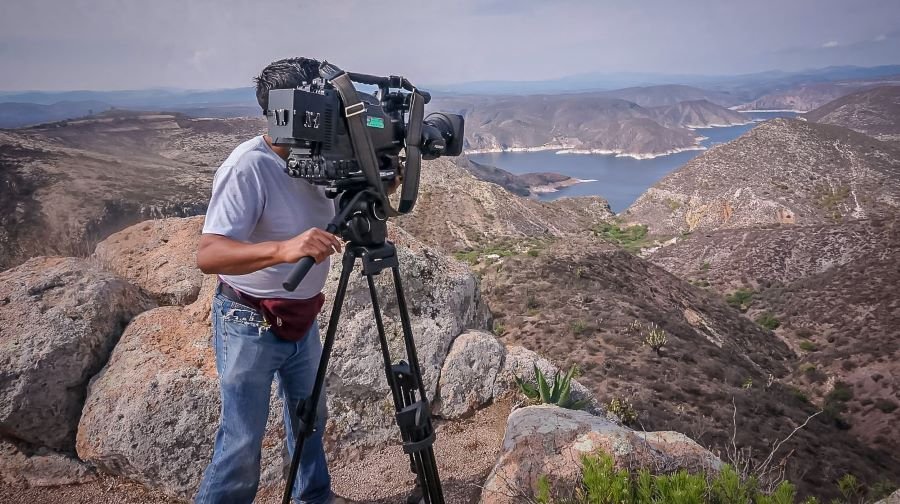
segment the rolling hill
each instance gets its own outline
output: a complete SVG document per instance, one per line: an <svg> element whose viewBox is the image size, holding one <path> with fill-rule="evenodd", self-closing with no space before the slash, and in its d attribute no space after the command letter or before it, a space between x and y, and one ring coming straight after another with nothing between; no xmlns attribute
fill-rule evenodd
<svg viewBox="0 0 900 504"><path fill-rule="evenodd" d="M819 123L841 126L869 135L884 141L900 142L900 86L881 86L861 91L841 97L805 114L807 120Z"/></svg>
<svg viewBox="0 0 900 504"><path fill-rule="evenodd" d="M844 128L796 120L776 119L764 123L731 142L713 148L668 175L646 191L621 215L626 221L648 225L652 232L667 235L784 223L806 225L833 223L893 214L900 208L900 152L896 147Z"/></svg>

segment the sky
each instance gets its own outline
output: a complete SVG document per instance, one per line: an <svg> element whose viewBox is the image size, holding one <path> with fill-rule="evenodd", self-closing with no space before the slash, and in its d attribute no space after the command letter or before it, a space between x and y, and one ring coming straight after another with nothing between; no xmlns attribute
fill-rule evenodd
<svg viewBox="0 0 900 504"><path fill-rule="evenodd" d="M791 70L850 64L865 66L900 63L900 0L445 0L441 1L283 0L4 0L0 10L0 90L143 89L157 87L212 89L246 86L269 61L294 55L326 59L348 70L367 73L404 75L414 82L436 85L489 80L542 80L589 73L638 72L721 75L780 69Z"/></svg>

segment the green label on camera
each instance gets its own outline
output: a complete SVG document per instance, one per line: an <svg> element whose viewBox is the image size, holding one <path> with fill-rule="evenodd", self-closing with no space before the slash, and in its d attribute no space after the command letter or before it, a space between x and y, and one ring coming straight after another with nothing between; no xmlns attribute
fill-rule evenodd
<svg viewBox="0 0 900 504"><path fill-rule="evenodd" d="M367 127L377 128L384 129L384 122L383 118L367 116Z"/></svg>

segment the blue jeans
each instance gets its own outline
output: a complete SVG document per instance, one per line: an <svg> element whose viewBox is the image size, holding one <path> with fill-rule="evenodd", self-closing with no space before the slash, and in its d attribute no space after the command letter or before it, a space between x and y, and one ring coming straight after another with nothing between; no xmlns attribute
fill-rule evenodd
<svg viewBox="0 0 900 504"><path fill-rule="evenodd" d="M299 402L311 393L322 349L317 324L299 343L282 340L263 324L263 319L257 311L223 297L217 290L212 305L213 341L220 384L221 410L213 457L205 472L195 500L197 504L252 503L259 483L262 440L265 434L273 378L277 376L279 394L284 403L284 420L287 446L291 457L295 448L296 409ZM316 431L305 442L293 495L295 502L306 504L325 504L331 496L330 481L323 445L323 435L325 419L325 397L323 393L318 412Z"/></svg>

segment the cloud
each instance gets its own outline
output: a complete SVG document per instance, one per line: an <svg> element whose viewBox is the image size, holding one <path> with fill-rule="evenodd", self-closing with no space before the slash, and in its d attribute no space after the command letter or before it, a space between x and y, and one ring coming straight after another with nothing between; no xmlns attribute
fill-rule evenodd
<svg viewBox="0 0 900 504"><path fill-rule="evenodd" d="M880 34L873 40L877 42L888 40L887 39L887 35L885 34Z"/></svg>
<svg viewBox="0 0 900 504"><path fill-rule="evenodd" d="M840 44L836 41L830 41L826 42L821 46L824 48L831 48L838 47Z"/></svg>

